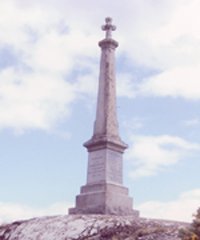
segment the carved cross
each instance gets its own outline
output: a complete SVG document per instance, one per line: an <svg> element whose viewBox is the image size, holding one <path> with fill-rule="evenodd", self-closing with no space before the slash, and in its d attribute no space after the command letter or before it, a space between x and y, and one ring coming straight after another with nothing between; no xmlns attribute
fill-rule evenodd
<svg viewBox="0 0 200 240"><path fill-rule="evenodd" d="M106 24L102 26L102 30L105 31L106 31L106 39L111 38L112 38L112 31L115 31L116 30L116 26L112 25L112 18L108 17L105 19Z"/></svg>

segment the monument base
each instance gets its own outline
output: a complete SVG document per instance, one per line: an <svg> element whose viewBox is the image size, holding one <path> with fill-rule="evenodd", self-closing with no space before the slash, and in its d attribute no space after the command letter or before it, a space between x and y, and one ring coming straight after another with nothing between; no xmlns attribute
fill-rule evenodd
<svg viewBox="0 0 200 240"><path fill-rule="evenodd" d="M119 185L107 183L102 183L100 184L96 184L86 185L81 187L81 191L80 195L76 196L76 208L69 208L69 214L91 214L122 215L120 216L127 215L134 215L139 218L139 212L132 209L133 200L128 195L128 190L126 187Z"/></svg>

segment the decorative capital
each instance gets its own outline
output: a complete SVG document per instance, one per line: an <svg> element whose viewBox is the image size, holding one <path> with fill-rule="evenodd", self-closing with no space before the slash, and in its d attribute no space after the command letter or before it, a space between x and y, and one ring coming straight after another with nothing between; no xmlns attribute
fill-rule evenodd
<svg viewBox="0 0 200 240"><path fill-rule="evenodd" d="M105 19L106 24L102 26L102 30L106 32L106 39L111 39L112 37L112 31L115 31L116 30L116 26L114 25L112 25L112 18L108 17Z"/></svg>

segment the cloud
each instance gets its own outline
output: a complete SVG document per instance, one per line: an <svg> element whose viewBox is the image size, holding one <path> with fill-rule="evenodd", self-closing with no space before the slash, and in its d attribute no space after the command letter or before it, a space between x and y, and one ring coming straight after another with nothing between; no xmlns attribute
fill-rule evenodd
<svg viewBox="0 0 200 240"><path fill-rule="evenodd" d="M141 217L159 219L171 220L184 221L191 222L193 214L195 214L198 207L199 207L200 197L200 189L195 189L182 193L177 199L167 202L154 201L144 202L134 207L140 211ZM47 216L56 215L64 215L68 213L68 208L72 207L72 204L61 202L55 203L51 205L44 208L40 208L32 207L26 205L8 202L0 202L0 224L6 223L14 221L27 219L35 217Z"/></svg>
<svg viewBox="0 0 200 240"><path fill-rule="evenodd" d="M79 83L78 78L84 72L92 72L93 66L93 50L96 46L92 36L88 37L87 33L75 30L71 30L69 35L69 27L61 14L48 8L47 11L43 11L41 7L36 5L32 6L21 7L17 1L8 1L4 2L0 2L0 9L1 15L0 24L0 28L3 29L0 34L0 49L9 49L13 54L15 62L11 61L0 66L0 129L7 128L11 128L18 132L22 132L27 129L39 129L47 131L52 131L56 126L59 121L70 116L71 108L72 103L82 95L80 94L85 94L81 87L84 83ZM2 51L2 59L6 59L7 56L6 51ZM73 76L74 71L80 73ZM85 80L83 75L82 81ZM72 75L75 79L71 79Z"/></svg>
<svg viewBox="0 0 200 240"><path fill-rule="evenodd" d="M130 18L132 22L132 30L127 23L126 27L123 25L120 30L123 34L122 41L123 50L129 58L129 62L143 66L143 70L146 67L157 70L157 74L153 74L149 77L143 76L138 85L134 84L137 95L147 96L170 97L179 97L191 100L200 100L200 69L200 30L199 26L200 18L199 14L200 8L200 3L198 0L186 1L162 1L162 3L157 3L141 1L136 7L138 12L134 14L135 18ZM145 9L142 13L141 9Z"/></svg>
<svg viewBox="0 0 200 240"><path fill-rule="evenodd" d="M136 96L136 87L134 85L134 80L132 75L127 73L120 73L118 74L117 75L117 96L121 97L132 98Z"/></svg>
<svg viewBox="0 0 200 240"><path fill-rule="evenodd" d="M199 63L199 56L200 52L198 47L199 45L199 38L200 34L199 27L199 22L200 18L198 13L200 8L200 4L198 0L193 0L191 1L176 1L176 4L172 1L163 1L162 4L155 4L151 1L147 3L142 1L143 8L145 9L142 14L139 3L138 11L134 25L135 30L130 30L129 39L127 39L127 45L130 40L129 47L131 56L138 62L156 68L164 70L180 66L191 65Z"/></svg>
<svg viewBox="0 0 200 240"><path fill-rule="evenodd" d="M131 119L127 119L122 123L124 127L128 133L131 132L135 131L139 129L143 128L144 124L144 119L138 118L139 117L135 117Z"/></svg>
<svg viewBox="0 0 200 240"><path fill-rule="evenodd" d="M196 143L191 143L186 140L176 136L164 135L159 136L135 136L131 138L131 144L126 156L133 165L135 169L130 172L130 177L134 178L154 175L168 167L177 163L184 158L189 154L193 153L195 151L200 151L200 145Z"/></svg>
<svg viewBox="0 0 200 240"><path fill-rule="evenodd" d="M200 65L193 65L195 66L173 68L173 69L168 70L161 73L156 76L153 76L145 81L140 85L140 92L144 95L149 95L167 97L180 97L185 98L191 100L199 100L200 98L200 80L199 82L200 74Z"/></svg>
<svg viewBox="0 0 200 240"><path fill-rule="evenodd" d="M160 70L160 72L149 77L145 77L139 86L137 93L139 95L148 96L171 97L179 97L191 100L200 100L200 69L200 33L199 29L200 15L199 17L200 3L198 0L193 0L191 1L177 1L176 3L169 1L168 5L164 0L164 4L159 6L159 10L163 13L163 16L154 16L141 29L136 30L137 32L131 32L130 36L134 42L133 46L130 49L129 56L133 57L136 62L155 69ZM148 15L157 10L158 5L156 6L151 3L151 7L147 15ZM153 22L157 18L158 23ZM163 7L167 7L164 12ZM138 27L142 24L140 21Z"/></svg>
<svg viewBox="0 0 200 240"><path fill-rule="evenodd" d="M68 203L61 202L55 203L51 205L44 208L36 208L21 204L14 203L8 202L0 202L0 224L5 223L6 223L18 220L22 220L31 218L36 217L46 216L57 215L62 215L67 214L68 210L72 205Z"/></svg>
<svg viewBox="0 0 200 240"><path fill-rule="evenodd" d="M54 126L61 116L69 116L70 112L69 107L70 103L74 100L75 96L72 86L61 78L47 74L23 73L25 72L20 73L19 71L8 68L0 72L0 128L7 128L12 127L16 130L20 131L29 128L36 128L44 130L49 130L53 126Z"/></svg>
<svg viewBox="0 0 200 240"><path fill-rule="evenodd" d="M200 189L194 189L187 192L182 193L178 198L172 201L167 202L153 201L145 202L137 206L137 208L140 212L142 217L151 218L174 220L187 222L191 222L193 218L193 216L196 212L199 207L200 199Z"/></svg>
<svg viewBox="0 0 200 240"><path fill-rule="evenodd" d="M103 36L99 26L108 13L112 15L118 28L114 36L121 43L117 53L119 57L126 56L129 61L129 69L118 70L118 95L131 98L137 95L181 97L196 100L200 99L199 84L200 51L198 46L200 42L199 21L199 13L200 5L198 0L186 1L180 0L175 2L166 0L159 3L149 1L112 1L107 5L107 1L93 2L87 0L82 3L78 3L70 0L66 1L37 1L9 0L0 2L0 29L0 51L2 59L8 59L0 67L0 109L1 115L0 128L10 128L22 131L29 128L38 128L48 131L56 126L59 120L69 117L73 102L83 96L91 96L95 91L99 68L98 67L99 49L96 44ZM134 83L132 69L135 63L140 66L140 79L146 67L151 70L157 69L160 74L145 78L139 84ZM119 14L125 16L118 19Z"/></svg>

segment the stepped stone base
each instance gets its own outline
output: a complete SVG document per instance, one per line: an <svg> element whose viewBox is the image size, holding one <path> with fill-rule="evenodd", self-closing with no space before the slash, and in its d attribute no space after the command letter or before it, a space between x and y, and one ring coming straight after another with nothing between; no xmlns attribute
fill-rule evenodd
<svg viewBox="0 0 200 240"><path fill-rule="evenodd" d="M113 184L104 183L100 184L96 184L86 185L81 187L81 191L80 195L76 196L76 207L69 209L69 214L96 214L117 215L134 215L137 217L139 216L139 212L132 209L133 200L128 195L128 189L124 186Z"/></svg>

